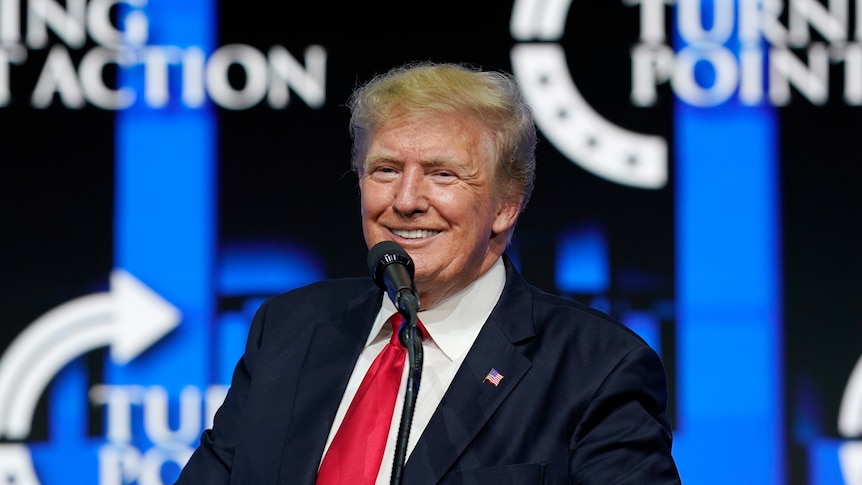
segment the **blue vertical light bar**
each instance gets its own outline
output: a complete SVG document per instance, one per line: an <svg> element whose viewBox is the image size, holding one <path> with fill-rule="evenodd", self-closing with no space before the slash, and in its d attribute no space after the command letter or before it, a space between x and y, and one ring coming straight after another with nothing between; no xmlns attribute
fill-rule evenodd
<svg viewBox="0 0 862 485"><path fill-rule="evenodd" d="M580 227L567 228L558 238L557 247L558 254L555 271L557 288L568 293L579 293L606 294L610 286L610 265L607 240L604 230L597 222Z"/></svg>
<svg viewBox="0 0 862 485"><path fill-rule="evenodd" d="M128 365L109 369L110 383L158 384L173 395L185 385L205 386L210 380L207 363L214 308L213 273L216 231L216 162L215 143L216 122L212 106L190 108L183 105L178 90L180 70L172 65L170 99L164 107L152 108L143 99L145 77L141 67L121 72L120 84L137 92L137 101L132 108L118 112L116 120L115 265L128 271L179 309L183 315L182 323L154 349L138 357ZM215 3L211 0L149 0L144 7L149 25L148 46L198 47L208 54L215 44Z"/></svg>
<svg viewBox="0 0 862 485"><path fill-rule="evenodd" d="M742 106L734 98L718 107L696 108L677 100L674 111L677 256L678 426L674 448L684 482L689 485L741 483L776 485L785 483L783 415L783 384L780 275L779 194L776 112L771 106Z"/></svg>

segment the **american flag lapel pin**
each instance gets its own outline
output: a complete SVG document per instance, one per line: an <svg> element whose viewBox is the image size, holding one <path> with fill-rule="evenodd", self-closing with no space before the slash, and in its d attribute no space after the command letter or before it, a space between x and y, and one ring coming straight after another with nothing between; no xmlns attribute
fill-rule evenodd
<svg viewBox="0 0 862 485"><path fill-rule="evenodd" d="M504 376L500 373L494 368L492 368L483 380L483 382L487 381L497 387Z"/></svg>

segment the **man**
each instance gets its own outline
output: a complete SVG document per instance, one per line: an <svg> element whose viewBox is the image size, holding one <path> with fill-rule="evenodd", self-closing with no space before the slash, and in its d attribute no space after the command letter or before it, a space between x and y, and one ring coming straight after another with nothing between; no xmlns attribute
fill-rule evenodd
<svg viewBox="0 0 862 485"><path fill-rule="evenodd" d="M639 337L609 317L573 301L549 295L527 284L504 252L533 188L536 136L531 114L511 76L452 64L417 63L393 69L356 90L350 101L353 165L359 179L363 231L368 248L389 240L403 247L415 263L415 286L420 300L418 317L428 335L423 342L424 365L401 477L404 484L669 484L681 482L671 453L671 431L666 412L667 391L664 370L656 353ZM261 307L252 323L244 356L237 365L228 396L181 475L180 484L319 484L328 476L348 475L325 483L366 484L363 477L345 472L342 458L334 459L338 430L354 421L348 409L368 368L393 331L383 324L398 310L369 277L319 282L270 299ZM389 484L403 402L398 398L381 457L372 459L370 483Z"/></svg>

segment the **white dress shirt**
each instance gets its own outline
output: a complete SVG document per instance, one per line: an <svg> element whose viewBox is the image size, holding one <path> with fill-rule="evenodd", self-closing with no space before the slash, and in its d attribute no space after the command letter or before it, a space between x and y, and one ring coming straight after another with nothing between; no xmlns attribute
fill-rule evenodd
<svg viewBox="0 0 862 485"><path fill-rule="evenodd" d="M501 257L486 273L466 288L429 310L419 312L418 317L430 335L423 342L423 367L407 449L408 457L432 416L460 366L498 300L505 284L505 269ZM382 305L351 376L334 420L324 451L324 456L328 449L366 372L391 336L391 331L385 323L397 310L389 298L384 297ZM385 485L390 483L397 434L401 419L404 398L403 391L397 399L386 447L376 484ZM409 363L405 368L400 389L405 389Z"/></svg>

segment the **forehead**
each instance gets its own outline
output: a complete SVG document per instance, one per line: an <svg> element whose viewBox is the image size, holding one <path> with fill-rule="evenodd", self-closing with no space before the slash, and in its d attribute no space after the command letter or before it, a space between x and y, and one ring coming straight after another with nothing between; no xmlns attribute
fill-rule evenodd
<svg viewBox="0 0 862 485"><path fill-rule="evenodd" d="M380 126L370 134L366 161L376 160L382 158L429 158L444 161L448 159L459 160L490 160L494 153L493 132L475 115L452 113L431 113L418 116L402 116L395 118Z"/></svg>

